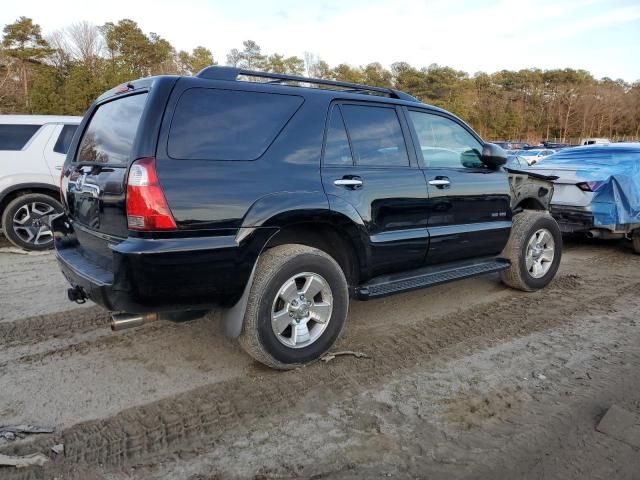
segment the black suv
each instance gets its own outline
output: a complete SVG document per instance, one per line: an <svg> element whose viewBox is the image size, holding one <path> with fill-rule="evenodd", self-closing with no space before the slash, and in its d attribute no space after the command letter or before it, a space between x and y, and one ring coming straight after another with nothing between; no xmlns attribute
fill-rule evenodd
<svg viewBox="0 0 640 480"><path fill-rule="evenodd" d="M78 302L88 298L112 311L112 327L117 329L161 318L181 320L199 316L215 307L225 308L224 326L255 359L275 368L290 368L319 358L334 344L344 326L350 297L368 299L496 271L508 285L528 291L546 286L556 273L562 252L559 228L546 211L554 186L546 178L501 168L507 157L499 147L484 143L471 128L455 116L396 90L211 66L194 77L161 76L134 81L105 93L92 105L74 137L60 180L65 214L54 221L55 245L62 270L71 284L69 298Z"/></svg>

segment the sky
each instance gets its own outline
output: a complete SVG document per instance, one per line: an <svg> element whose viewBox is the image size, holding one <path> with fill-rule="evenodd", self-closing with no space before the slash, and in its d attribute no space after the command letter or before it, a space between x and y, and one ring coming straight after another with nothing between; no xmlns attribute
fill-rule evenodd
<svg viewBox="0 0 640 480"><path fill-rule="evenodd" d="M405 61L419 68L435 63L471 73L526 68L581 68L589 71L596 77L621 78L629 82L640 80L640 0L513 0L491 1L469 0L316 0L312 2L301 0L249 0L239 1L183 0L129 1L23 0L16 2L5 0L0 11L0 25L11 23L21 16L31 17L47 34L84 19L98 25L128 17L137 22L146 33L156 32L178 49L190 50L199 45L209 48L218 62L223 64L230 48L242 48L242 40L254 39L266 54L274 52L302 57L305 52L311 52L334 66L341 62L356 66L379 60L385 67L396 61Z"/></svg>

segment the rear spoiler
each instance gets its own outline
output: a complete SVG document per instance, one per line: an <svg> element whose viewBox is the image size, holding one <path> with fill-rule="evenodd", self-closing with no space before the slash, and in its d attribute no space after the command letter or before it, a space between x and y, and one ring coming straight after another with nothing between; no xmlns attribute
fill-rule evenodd
<svg viewBox="0 0 640 480"><path fill-rule="evenodd" d="M552 181L559 179L559 177L554 175L545 175L527 170L520 170L507 167L503 167L507 172L517 174L524 174L530 176L531 178L535 178L543 180Z"/></svg>

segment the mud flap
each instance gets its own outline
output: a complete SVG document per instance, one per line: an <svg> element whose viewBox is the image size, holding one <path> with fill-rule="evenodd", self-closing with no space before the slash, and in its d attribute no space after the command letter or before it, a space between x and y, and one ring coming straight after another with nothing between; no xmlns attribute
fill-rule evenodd
<svg viewBox="0 0 640 480"><path fill-rule="evenodd" d="M236 304L222 313L222 328L225 335L230 338L237 338L241 332L250 291L252 287L254 276L258 262L257 260L254 265L248 281L241 297Z"/></svg>

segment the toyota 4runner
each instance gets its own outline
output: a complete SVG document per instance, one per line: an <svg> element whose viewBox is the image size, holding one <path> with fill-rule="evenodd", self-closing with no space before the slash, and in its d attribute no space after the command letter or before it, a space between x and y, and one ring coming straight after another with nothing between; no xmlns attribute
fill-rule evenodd
<svg viewBox="0 0 640 480"><path fill-rule="evenodd" d="M193 77L161 76L134 81L105 93L91 106L74 137L62 173L61 185L65 214L54 221L55 244L61 269L71 284L69 299L81 302L88 298L112 311L112 328L118 329L162 318L181 320L197 317L215 307L224 309L224 328L257 360L274 368L291 368L318 359L335 343L345 323L350 297L364 300L497 271L506 285L528 291L544 287L554 278L561 258L561 236L557 225L547 211L554 188L547 177L504 169L505 151L484 142L468 125L453 115L396 90L223 67L208 67Z"/></svg>

